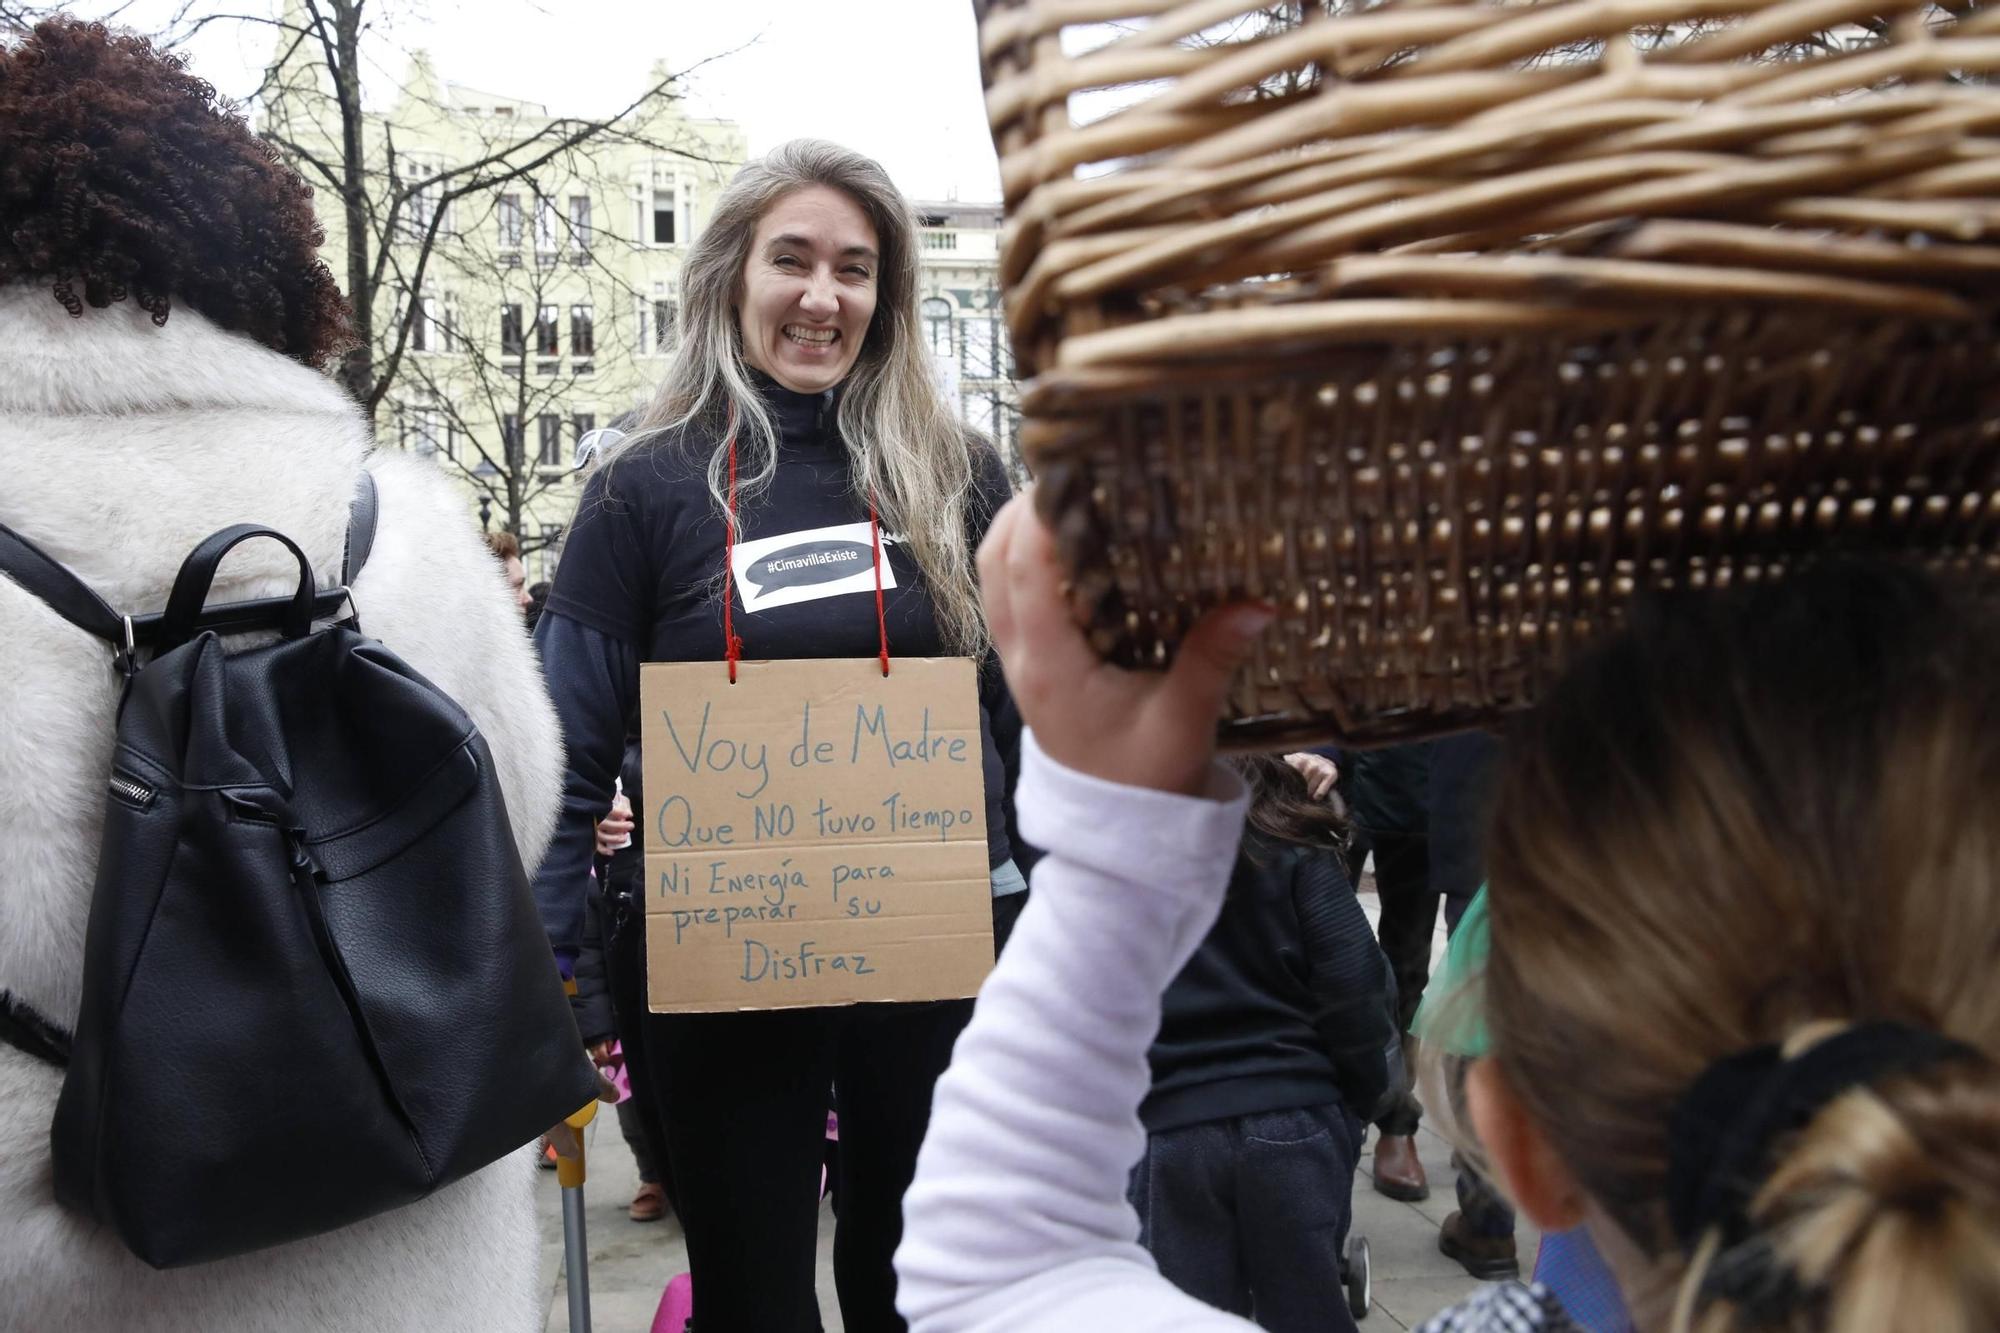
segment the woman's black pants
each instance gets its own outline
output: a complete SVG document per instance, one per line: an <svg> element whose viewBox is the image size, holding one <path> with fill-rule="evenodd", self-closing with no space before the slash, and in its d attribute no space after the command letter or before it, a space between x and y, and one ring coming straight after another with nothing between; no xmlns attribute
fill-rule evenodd
<svg viewBox="0 0 2000 1333"><path fill-rule="evenodd" d="M973 1007L966 1001L683 1015L650 1015L646 1022L646 1062L658 1096L693 1276L696 1327L703 1333L813 1333L821 1327L815 1292L816 1239L827 1111L839 1112L839 1212L834 1244L835 1284L847 1333L900 1333L906 1326L896 1311L892 1257L901 1237L901 1205L928 1122L933 1088Z"/></svg>

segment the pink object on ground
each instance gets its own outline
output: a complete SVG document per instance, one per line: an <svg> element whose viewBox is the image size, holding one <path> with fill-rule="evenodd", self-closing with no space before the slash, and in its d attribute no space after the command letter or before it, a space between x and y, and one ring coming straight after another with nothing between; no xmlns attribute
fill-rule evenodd
<svg viewBox="0 0 2000 1333"><path fill-rule="evenodd" d="M621 1043L614 1041L611 1048L612 1060L604 1067L602 1071L619 1093L615 1104L622 1104L630 1100L632 1093L628 1066L624 1060Z"/></svg>
<svg viewBox="0 0 2000 1333"><path fill-rule="evenodd" d="M693 1311L691 1274L684 1272L673 1278L666 1287L652 1323L650 1333L683 1333Z"/></svg>

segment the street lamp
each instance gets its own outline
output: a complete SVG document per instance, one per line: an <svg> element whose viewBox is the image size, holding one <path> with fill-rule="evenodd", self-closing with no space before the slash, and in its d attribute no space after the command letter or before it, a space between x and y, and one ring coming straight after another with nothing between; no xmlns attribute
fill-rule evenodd
<svg viewBox="0 0 2000 1333"><path fill-rule="evenodd" d="M501 473L489 457L482 456L479 463L472 470L472 477L485 484ZM478 508L481 521L482 531L489 530L492 510L492 498L489 492L481 496Z"/></svg>

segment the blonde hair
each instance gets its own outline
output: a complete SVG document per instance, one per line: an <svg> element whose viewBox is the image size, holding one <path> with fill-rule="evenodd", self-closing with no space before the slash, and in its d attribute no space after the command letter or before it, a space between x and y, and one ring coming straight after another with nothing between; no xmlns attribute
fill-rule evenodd
<svg viewBox="0 0 2000 1333"><path fill-rule="evenodd" d="M777 428L752 382L742 346L738 309L743 274L759 221L780 199L815 185L842 191L862 209L876 230L880 255L875 313L840 397L838 423L853 465L857 489L875 498L886 526L902 534L925 579L943 637L953 651L977 657L989 647L970 546L976 453L993 448L983 435L955 420L917 335L920 269L915 215L879 163L825 140L792 140L742 168L723 191L680 273L679 346L673 364L634 432L604 454L603 464L691 423L713 435L715 445L706 461L709 488L718 516L728 511L729 471L723 437L732 414L738 425L738 504L752 500L768 486L777 466Z"/></svg>
<svg viewBox="0 0 2000 1333"><path fill-rule="evenodd" d="M1842 564L1645 619L1579 665L1513 735L1498 783L1489 849L1492 944L1482 983L1494 1055L1528 1112L1586 1190L1677 1290L1675 1333L1972 1333L2000 1328L2000 987L2000 644L1988 613L1909 570ZM1669 1115L1711 1063L1770 1042L1790 1058L1849 1024L1885 1019L1945 1034L1981 1054L1881 1078L1844 1091L1776 1143L1732 1243L1712 1228L1686 1254L1666 1217Z"/></svg>

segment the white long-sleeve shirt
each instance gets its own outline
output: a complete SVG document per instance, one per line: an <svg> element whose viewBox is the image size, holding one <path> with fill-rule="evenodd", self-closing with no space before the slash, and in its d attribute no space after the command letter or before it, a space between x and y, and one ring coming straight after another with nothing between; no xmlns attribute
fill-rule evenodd
<svg viewBox="0 0 2000 1333"><path fill-rule="evenodd" d="M1046 757L1030 734L1024 736L1018 811L1022 834L1049 854L1035 867L1031 898L937 1089L930 1127L905 1204L905 1234L896 1256L899 1306L916 1333L1236 1333L1256 1326L1188 1297L1165 1280L1138 1241L1138 1219L1126 1199L1126 1180L1146 1141L1136 1110L1151 1084L1147 1053L1159 1027L1162 993L1199 945L1221 909L1248 802L1240 779L1217 766L1205 800L1122 786L1079 774ZM1579 1332L1544 1287L1503 1283L1427 1323L1424 1333Z"/></svg>
<svg viewBox="0 0 2000 1333"><path fill-rule="evenodd" d="M1160 995L1200 943L1219 911L1242 830L1247 798L1239 778L1217 767L1208 800L1121 786L1076 773L1048 759L1030 735L1024 738L1018 813L1023 836L1049 853L1035 868L1031 898L937 1089L931 1125L905 1205L905 1238L896 1256L900 1307L917 1333L985 1333L1248 1330L1255 1326L1187 1297L1162 1278L1138 1241L1138 1220L1126 1197L1126 1181L1146 1142L1136 1111L1151 1082L1146 1055L1160 1025Z"/></svg>

